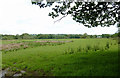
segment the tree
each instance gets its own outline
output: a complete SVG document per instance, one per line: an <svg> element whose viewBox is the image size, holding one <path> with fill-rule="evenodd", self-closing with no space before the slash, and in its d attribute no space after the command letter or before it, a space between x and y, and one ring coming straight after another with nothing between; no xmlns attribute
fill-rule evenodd
<svg viewBox="0 0 120 78"><path fill-rule="evenodd" d="M88 34L87 36L87 33L84 33L82 37L83 38L87 38Z"/></svg>
<svg viewBox="0 0 120 78"><path fill-rule="evenodd" d="M7 36L3 36L2 39L3 40L8 40L8 37Z"/></svg>
<svg viewBox="0 0 120 78"><path fill-rule="evenodd" d="M53 3L55 3L55 7L52 8L53 12L50 12L49 15L50 16L54 19L55 18L61 16L59 15L64 15L58 20L56 21L58 21L67 16L67 15L71 15L74 21L75 20L77 22L81 23L85 26L90 28L91 27L95 27L99 26L99 25L103 27L106 26L114 25L114 24L118 23L117 26L120 27L120 2L76 2L73 0L68 1L66 0L61 1L57 0L52 0L54 2L49 2L51 0L46 0L47 2L47 3L42 2L45 0L36 0L37 1L33 0L35 1L32 0L32 4L35 4L40 6L40 8L44 8L49 6L49 7L53 5ZM92 0L88 0L90 1Z"/></svg>
<svg viewBox="0 0 120 78"><path fill-rule="evenodd" d="M113 38L118 37L120 37L120 32L116 33L110 36Z"/></svg>
<svg viewBox="0 0 120 78"><path fill-rule="evenodd" d="M23 33L21 36L22 39L30 39L30 35L27 33Z"/></svg>
<svg viewBox="0 0 120 78"><path fill-rule="evenodd" d="M2 40L11 40L15 38L15 36L13 35L0 35L2 36Z"/></svg>
<svg viewBox="0 0 120 78"><path fill-rule="evenodd" d="M109 34L102 34L102 38L110 38L112 36Z"/></svg>
<svg viewBox="0 0 120 78"><path fill-rule="evenodd" d="M15 39L22 39L18 33L15 37Z"/></svg>

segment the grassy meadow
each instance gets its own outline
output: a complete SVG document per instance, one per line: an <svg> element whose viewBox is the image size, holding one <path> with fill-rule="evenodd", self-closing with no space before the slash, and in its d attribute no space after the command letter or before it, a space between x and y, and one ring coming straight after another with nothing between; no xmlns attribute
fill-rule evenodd
<svg viewBox="0 0 120 78"><path fill-rule="evenodd" d="M2 52L0 50L0 70L2 70ZM2 43L1 39L0 42L0 48L2 44Z"/></svg>
<svg viewBox="0 0 120 78"><path fill-rule="evenodd" d="M20 71L25 71L23 75L22 73L22 76L118 76L118 45L117 40L113 39L105 39L99 38L97 39L45 39L25 40L3 40L2 43L2 69L4 70L8 68L9 68L10 73L6 75L9 76L11 76L15 74L16 73L20 73Z"/></svg>

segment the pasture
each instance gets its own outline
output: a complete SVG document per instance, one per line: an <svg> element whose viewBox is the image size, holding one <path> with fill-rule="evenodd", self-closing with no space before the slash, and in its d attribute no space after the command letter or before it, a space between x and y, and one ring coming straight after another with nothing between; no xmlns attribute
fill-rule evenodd
<svg viewBox="0 0 120 78"><path fill-rule="evenodd" d="M102 39L45 39L25 40L3 40L2 43L2 70L6 70L8 67L9 71L6 75L7 76L12 76L17 73L18 74L22 72L20 71L24 71L25 72L21 75L24 76L118 76L118 45L117 40L111 39L104 39L100 38Z"/></svg>

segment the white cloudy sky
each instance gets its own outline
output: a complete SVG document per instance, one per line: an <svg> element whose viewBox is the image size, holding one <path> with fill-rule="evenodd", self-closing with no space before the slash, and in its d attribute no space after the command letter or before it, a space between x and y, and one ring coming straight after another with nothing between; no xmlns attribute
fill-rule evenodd
<svg viewBox="0 0 120 78"><path fill-rule="evenodd" d="M0 34L20 34L24 33L35 34L41 34L39 33L46 34L81 34L85 33L92 34L112 34L116 32L118 30L116 26L106 27L101 27L89 28L85 27L81 24L77 23L76 22L72 20L70 16L68 16L60 21L55 23L53 22L58 19L54 19L54 21L52 18L48 16L48 14L51 10L50 8L40 9L39 6L31 4L31 0L1 0L0 3Z"/></svg>

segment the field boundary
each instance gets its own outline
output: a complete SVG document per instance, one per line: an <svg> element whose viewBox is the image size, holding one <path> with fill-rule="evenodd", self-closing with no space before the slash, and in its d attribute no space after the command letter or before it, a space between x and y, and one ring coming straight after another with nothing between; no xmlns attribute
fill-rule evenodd
<svg viewBox="0 0 120 78"><path fill-rule="evenodd" d="M0 78L2 77L2 51L0 49ZM0 40L0 46L2 46L2 40Z"/></svg>

